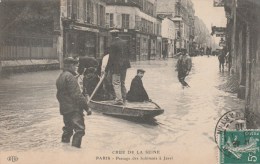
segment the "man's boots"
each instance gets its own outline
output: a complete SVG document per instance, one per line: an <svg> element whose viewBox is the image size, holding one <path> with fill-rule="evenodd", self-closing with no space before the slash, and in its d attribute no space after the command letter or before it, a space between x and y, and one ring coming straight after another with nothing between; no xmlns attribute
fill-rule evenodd
<svg viewBox="0 0 260 164"><path fill-rule="evenodd" d="M70 139L73 134L65 133L63 133L62 137L61 142L65 143L69 143L70 141Z"/></svg>
<svg viewBox="0 0 260 164"><path fill-rule="evenodd" d="M72 142L72 146L79 148L81 147L81 145L82 137L79 137L74 135L73 138Z"/></svg>

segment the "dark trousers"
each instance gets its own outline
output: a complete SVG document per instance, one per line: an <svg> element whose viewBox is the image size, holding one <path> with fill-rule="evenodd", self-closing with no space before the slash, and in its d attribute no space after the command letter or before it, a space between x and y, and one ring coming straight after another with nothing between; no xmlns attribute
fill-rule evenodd
<svg viewBox="0 0 260 164"><path fill-rule="evenodd" d="M79 147L80 147L82 138L85 134L85 130L84 117L83 113L77 112L73 112L63 115L64 126L63 129L62 142L66 142L66 143L70 142L70 139L72 135L73 135L72 146ZM74 132L74 136L73 133L73 131Z"/></svg>
<svg viewBox="0 0 260 164"><path fill-rule="evenodd" d="M220 61L219 64L219 70L221 70L221 66L223 71L224 69L224 64L225 62L224 61Z"/></svg>
<svg viewBox="0 0 260 164"><path fill-rule="evenodd" d="M185 82L185 79L187 75L187 73L182 71L178 71L178 79L180 83L184 86L189 86L187 82Z"/></svg>

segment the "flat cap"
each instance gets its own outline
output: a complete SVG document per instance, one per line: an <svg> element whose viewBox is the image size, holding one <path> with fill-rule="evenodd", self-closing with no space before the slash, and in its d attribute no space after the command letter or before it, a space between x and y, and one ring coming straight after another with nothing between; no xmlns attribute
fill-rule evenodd
<svg viewBox="0 0 260 164"><path fill-rule="evenodd" d="M64 64L78 64L78 60L71 57L66 58L64 60Z"/></svg>
<svg viewBox="0 0 260 164"><path fill-rule="evenodd" d="M137 69L137 72L140 72L144 73L146 71L142 69Z"/></svg>

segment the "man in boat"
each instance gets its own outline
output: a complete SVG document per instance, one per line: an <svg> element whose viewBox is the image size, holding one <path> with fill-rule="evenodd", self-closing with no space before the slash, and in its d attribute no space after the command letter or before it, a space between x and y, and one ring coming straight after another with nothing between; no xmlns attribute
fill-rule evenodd
<svg viewBox="0 0 260 164"><path fill-rule="evenodd" d="M87 69L91 67L94 68L98 68L98 64L99 65L97 60L93 57L85 56L79 56L79 64L78 69L77 71L79 75L82 75L85 71Z"/></svg>
<svg viewBox="0 0 260 164"><path fill-rule="evenodd" d="M112 83L112 75L110 70L107 71L106 74L104 74L107 66L108 61L109 57L109 54L107 53L103 56L102 60L101 69L101 78L104 75L105 77L103 83L103 88L106 95L108 95L109 100L112 100L116 98Z"/></svg>
<svg viewBox="0 0 260 164"><path fill-rule="evenodd" d="M79 148L80 148L81 144L82 138L85 134L84 116L83 111L84 110L86 111L89 116L91 112L91 111L88 107L87 101L86 99L81 92L77 79L75 76L77 75L76 70L78 65L78 61L75 59L71 57L64 59L64 66L63 71L59 76L56 82L57 91L57 95L56 96L59 102L60 108L60 114L63 115L63 120L65 125L63 128L63 132L61 141L65 143L69 143L70 142L70 138L73 136L72 143L72 146ZM73 131L74 131L74 135L73 135Z"/></svg>
<svg viewBox="0 0 260 164"><path fill-rule="evenodd" d="M190 71L191 71L192 66L192 62L191 58L187 52L187 50L185 49L183 49L182 53L179 57L179 58L177 62L176 68L178 69L176 69L178 72L178 78L180 83L182 84L183 88L186 87L190 87L186 81L185 80L186 76L188 76Z"/></svg>
<svg viewBox="0 0 260 164"><path fill-rule="evenodd" d="M83 83L83 95L88 96L86 95L91 96L96 87L100 80L99 76L97 72L97 69L93 67L89 67L91 68L87 68L84 74ZM92 100L99 101L107 100L109 99L108 94L104 91L103 87L99 87L98 89L92 98Z"/></svg>
<svg viewBox="0 0 260 164"><path fill-rule="evenodd" d="M137 72L137 74L133 80L132 80L129 92L127 94L127 100L130 102L139 102L150 101L149 97L143 85L142 79L144 75L145 71L142 69L138 69Z"/></svg>
<svg viewBox="0 0 260 164"><path fill-rule="evenodd" d="M109 57L106 69L106 72L111 71L112 77L112 83L115 93L116 98L115 99L115 105L123 105L126 99L126 92L125 81L127 69L130 68L130 62L128 56L130 54L129 49L127 43L127 41L120 39L118 33L120 32L117 30L111 30L112 40L109 50Z"/></svg>

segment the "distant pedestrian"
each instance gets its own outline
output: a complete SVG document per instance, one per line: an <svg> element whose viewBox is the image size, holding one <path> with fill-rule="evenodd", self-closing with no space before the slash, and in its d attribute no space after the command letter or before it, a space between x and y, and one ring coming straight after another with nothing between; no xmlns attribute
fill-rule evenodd
<svg viewBox="0 0 260 164"><path fill-rule="evenodd" d="M220 72L222 67L222 71L224 71L224 67L226 54L225 55L225 50L224 47L218 56L219 64L219 68Z"/></svg>
<svg viewBox="0 0 260 164"><path fill-rule="evenodd" d="M163 59L165 60L167 56L167 51L168 50L164 49L162 55L163 53Z"/></svg>
<svg viewBox="0 0 260 164"><path fill-rule="evenodd" d="M191 71L192 66L192 62L191 58L187 52L187 51L185 48L180 56L177 62L176 68L177 66L178 76L179 82L182 84L183 88L186 87L190 87L186 81L185 80L186 76L188 76L190 71Z"/></svg>
<svg viewBox="0 0 260 164"><path fill-rule="evenodd" d="M132 81L131 84L129 92L127 94L127 100L131 102L140 102L149 101L149 97L143 85L142 78L144 75L145 71L142 69L138 69L137 72L137 74Z"/></svg>
<svg viewBox="0 0 260 164"><path fill-rule="evenodd" d="M59 102L60 108L60 114L63 115L63 120L65 125L63 128L63 132L61 141L65 143L69 143L70 142L70 138L73 136L72 142L72 146L79 148L80 148L81 144L82 138L85 134L85 130L84 117L83 110L85 110L90 116L91 112L88 107L87 101L86 99L81 92L76 76L76 69L78 65L78 61L75 59L69 57L64 60L64 66L63 71L59 76L56 82L57 91L57 95L56 95ZM73 134L74 131L74 136Z"/></svg>

